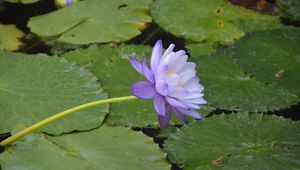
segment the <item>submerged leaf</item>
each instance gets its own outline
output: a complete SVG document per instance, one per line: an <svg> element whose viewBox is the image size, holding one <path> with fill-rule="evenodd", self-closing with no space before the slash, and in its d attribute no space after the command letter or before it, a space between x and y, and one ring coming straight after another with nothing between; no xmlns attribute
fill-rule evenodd
<svg viewBox="0 0 300 170"><path fill-rule="evenodd" d="M292 121L281 117L265 115L249 115L245 113L216 116L201 121L195 122L178 130L175 134L170 136L167 140L164 146L164 150L168 153L168 157L171 162L181 165L185 170L200 169L224 169L228 170L235 169L283 169L298 169L300 166L300 135L299 137L300 129L299 122Z"/></svg>
<svg viewBox="0 0 300 170"><path fill-rule="evenodd" d="M95 78L89 71L68 63L63 59L56 57L51 57L35 55L16 54L12 53L0 52L0 101L0 133L10 132L14 129L22 129L57 113L84 103L107 98L106 95L102 90ZM55 122L43 128L42 131L53 134L58 134L75 130L86 130L94 128L100 125L108 111L108 106L106 105L78 112Z"/></svg>

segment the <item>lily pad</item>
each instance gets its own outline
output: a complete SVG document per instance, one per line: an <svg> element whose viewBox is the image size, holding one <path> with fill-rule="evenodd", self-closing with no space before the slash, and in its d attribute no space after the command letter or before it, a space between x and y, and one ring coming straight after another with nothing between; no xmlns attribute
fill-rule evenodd
<svg viewBox="0 0 300 170"><path fill-rule="evenodd" d="M240 65L242 69L254 76L254 78L264 83L275 84L280 87L283 87L294 92L299 93L300 91L300 79L299 75L300 71L300 29L282 29L284 30L265 31L252 33L243 38L234 45L232 49L232 55L236 62Z"/></svg>
<svg viewBox="0 0 300 170"><path fill-rule="evenodd" d="M154 19L162 28L177 36L183 37L189 40L200 42L204 41L217 42L224 44L230 44L241 37L247 32L262 30L272 29L281 27L279 19L277 16L271 16L248 10L244 8L232 5L229 1L225 0L156 0L151 11Z"/></svg>
<svg viewBox="0 0 300 170"><path fill-rule="evenodd" d="M96 81L96 78L88 71L66 62L66 60L56 57L50 57L43 55L33 55L17 54L4 52L0 52L0 97L0 111L0 133L10 132L14 129L22 129L64 110L89 102L106 98L106 95ZM55 122L43 128L42 131L53 134L58 134L75 130L86 130L94 128L100 125L108 111L108 106L106 105L78 112Z"/></svg>
<svg viewBox="0 0 300 170"><path fill-rule="evenodd" d="M70 134L54 137L41 134L36 134L28 136L24 140L16 142L16 145L9 147L5 152L0 155L0 162L2 166L2 170L14 169L23 170L27 169L34 170L52 170L57 169L72 170L77 169L81 170L85 169L94 170L103 169L110 170L123 169L138 170L142 169L146 170L149 169L165 170L170 169L170 166L165 159L166 154L161 151L151 138L147 137L140 132L136 132L127 128L101 126L100 128L89 132L85 132Z"/></svg>
<svg viewBox="0 0 300 170"><path fill-rule="evenodd" d="M109 97L117 97L131 95L130 90L132 83L146 79L133 69L129 61L129 57L133 56L140 60L145 56L149 57L151 54L151 48L146 46L124 45L114 48L107 45L103 45L101 46L92 46L88 49L78 50L64 54L62 57L64 57L69 61L75 62L89 69L94 74L95 74L102 84L104 90L108 93ZM125 126L144 127L149 125L157 127L157 115L155 112L152 100L140 100L136 100L127 102L115 103L110 106L110 115L105 123ZM214 108L204 107L200 109L200 113L205 114ZM173 119L173 122L180 123L177 119Z"/></svg>
<svg viewBox="0 0 300 170"><path fill-rule="evenodd" d="M18 29L15 25L6 25L0 24L0 49L4 49L9 51L13 51L18 49L21 44L22 46L22 42L19 39L23 37L24 35L24 33Z"/></svg>
<svg viewBox="0 0 300 170"><path fill-rule="evenodd" d="M193 52L197 52L198 51L192 48L197 48L197 46L188 47L197 64L197 72L200 76L201 82L205 88L205 98L208 102L211 105L218 108L230 110L245 111L258 112L262 112L281 109L282 108L286 108L296 104L299 99L298 96L287 90L264 84L255 80L241 70L238 66L234 64L230 55L226 50L219 50L216 54L205 56Z"/></svg>
<svg viewBox="0 0 300 170"><path fill-rule="evenodd" d="M57 40L57 41L74 44L84 44L115 41L117 42L131 39L140 33L140 29L145 28L145 23L151 21L151 17L146 14L152 0L109 0L111 1L103 0L89 0L87 1L80 1L68 7L40 16L32 17L29 22L28 25L31 31L42 37L48 38L51 37Z"/></svg>
<svg viewBox="0 0 300 170"><path fill-rule="evenodd" d="M234 169L238 170L247 169L271 169L275 170L286 169L299 169L300 165L300 135L299 137L300 129L299 122L289 120L281 117L266 115L249 115L244 113L237 114L214 116L205 120L194 122L180 129L173 135L168 138L164 146L164 150L168 152L168 157L171 162L181 165L185 170L200 169Z"/></svg>

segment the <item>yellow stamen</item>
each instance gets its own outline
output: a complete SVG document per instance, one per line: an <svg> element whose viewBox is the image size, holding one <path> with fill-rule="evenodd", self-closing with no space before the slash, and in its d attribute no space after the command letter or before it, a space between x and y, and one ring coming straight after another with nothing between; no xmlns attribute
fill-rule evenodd
<svg viewBox="0 0 300 170"><path fill-rule="evenodd" d="M174 74L173 70L169 69L168 69L166 73L167 74Z"/></svg>

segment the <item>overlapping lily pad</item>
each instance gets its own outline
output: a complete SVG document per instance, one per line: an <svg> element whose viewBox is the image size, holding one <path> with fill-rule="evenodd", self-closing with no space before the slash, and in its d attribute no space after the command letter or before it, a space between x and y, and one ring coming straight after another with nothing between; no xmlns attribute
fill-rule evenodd
<svg viewBox="0 0 300 170"><path fill-rule="evenodd" d="M217 53L212 55L204 56L201 54L197 54L198 50L192 49L198 47L194 45L195 46L186 47L189 49L197 64L197 71L200 76L201 82L205 88L205 99L207 99L208 103L217 108L232 110L239 110L255 112L261 112L281 109L282 108L286 108L297 103L298 96L287 90L264 84L255 80L241 70L238 66L234 64L230 56L226 50L221 50Z"/></svg>
<svg viewBox="0 0 300 170"><path fill-rule="evenodd" d="M214 116L205 120L195 122L178 130L176 134L170 136L167 140L164 149L168 154L168 158L174 163L181 165L185 170L200 169L268 169L298 169L300 166L300 135L300 123L279 117L266 115L266 116L256 114L251 116L245 113L237 114Z"/></svg>
<svg viewBox="0 0 300 170"><path fill-rule="evenodd" d="M158 146L154 143L152 139L147 137L140 132L136 132L127 128L101 126L100 128L89 132L84 132L53 137L41 134L36 134L28 136L23 140L16 143L16 145L9 148L3 153L0 156L0 161L3 170L12 169L28 169L33 170L37 169L50 170L58 169L71 170L77 169L82 170L86 169L93 170L103 169L107 170L126 169L134 170L147 169L165 170L170 169L170 166L165 159L165 153L160 150Z"/></svg>
<svg viewBox="0 0 300 170"><path fill-rule="evenodd" d="M116 97L130 95L130 88L132 84L139 81L146 79L133 69L128 60L131 56L138 58L140 61L143 56L149 57L151 54L151 48L144 46L137 46L133 45L127 46L120 46L116 48L109 47L108 45L98 47L94 46L87 49L67 53L63 55L67 60L75 62L87 68L97 76L103 87L110 97ZM153 107L153 100L136 100L127 102L115 103L110 106L110 114L107 121L108 124L114 124L126 126L131 126L144 127L149 125L153 126L157 126L157 117ZM204 114L213 108L203 107L205 108L200 110L200 113Z"/></svg>
<svg viewBox="0 0 300 170"><path fill-rule="evenodd" d="M22 42L19 39L23 37L24 35L24 33L18 29L15 25L6 25L0 24L0 49L4 49L9 51L13 51L18 49L21 44L22 46Z"/></svg>
<svg viewBox="0 0 300 170"><path fill-rule="evenodd" d="M156 23L166 30L177 36L183 37L196 42L208 41L219 42L223 44L229 44L235 42L233 41L243 36L247 32L270 29L281 27L278 17L274 16L266 15L251 11L241 7L233 6L228 0L156 0L151 11Z"/></svg>
<svg viewBox="0 0 300 170"><path fill-rule="evenodd" d="M0 101L0 133L10 132L14 129L22 129L30 125L57 113L78 105L97 100L106 98L106 94L102 90L95 78L89 71L68 63L63 59L56 57L51 57L35 55L16 54L3 52L0 52ZM41 130L53 134L59 134L63 132L69 132L75 130L86 130L94 128L100 125L108 111L108 106L106 105L75 113L51 124Z"/></svg>
<svg viewBox="0 0 300 170"><path fill-rule="evenodd" d="M98 42L102 42L121 41L131 39L140 33L140 29L145 28L145 23L151 21L151 17L146 14L149 9L150 0L109 0L111 1L103 0L89 0L87 1L80 1L70 6L48 14L31 18L28 24L31 31L43 37L51 37L57 40L57 41L74 44L86 44Z"/></svg>
<svg viewBox="0 0 300 170"><path fill-rule="evenodd" d="M264 83L275 84L280 87L284 87L294 92L299 93L300 91L300 46L300 29L282 29L284 30L265 31L252 33L243 38L234 45L232 49L232 55L236 62L240 65L242 69L254 76L254 78Z"/></svg>

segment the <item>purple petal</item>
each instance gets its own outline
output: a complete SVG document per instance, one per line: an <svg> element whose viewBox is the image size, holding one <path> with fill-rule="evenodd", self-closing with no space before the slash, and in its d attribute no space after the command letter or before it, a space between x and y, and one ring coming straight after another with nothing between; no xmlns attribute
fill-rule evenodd
<svg viewBox="0 0 300 170"><path fill-rule="evenodd" d="M202 119L202 116L196 111L192 109L188 110L184 110L178 109L180 112L189 116L196 119Z"/></svg>
<svg viewBox="0 0 300 170"><path fill-rule="evenodd" d="M67 7L68 6L72 5L73 1L74 0L67 0L66 3Z"/></svg>
<svg viewBox="0 0 300 170"><path fill-rule="evenodd" d="M150 67L151 65L151 69L154 73L159 65L162 54L162 41L160 40L158 40L154 46L152 51L151 60Z"/></svg>
<svg viewBox="0 0 300 170"><path fill-rule="evenodd" d="M165 81L159 80L157 81L156 82L155 87L157 92L162 95L165 96L167 96L168 92L168 85Z"/></svg>
<svg viewBox="0 0 300 170"><path fill-rule="evenodd" d="M148 81L140 81L135 83L134 83L131 88L131 93L135 96L139 98L145 99L149 99L154 97L155 92L155 88L153 84Z"/></svg>
<svg viewBox="0 0 300 170"><path fill-rule="evenodd" d="M183 113L182 113L178 110L174 108L173 109L173 110L175 114L182 122L187 123L188 123L188 121L184 115Z"/></svg>
<svg viewBox="0 0 300 170"><path fill-rule="evenodd" d="M156 111L159 116L163 116L163 117L165 116L166 108L166 102L164 97L157 93L154 96L154 106Z"/></svg>
<svg viewBox="0 0 300 170"><path fill-rule="evenodd" d="M189 107L185 104L175 99L170 97L166 97L167 102L172 106L175 108L185 109L189 109Z"/></svg>
<svg viewBox="0 0 300 170"><path fill-rule="evenodd" d="M140 73L143 74L143 72L142 63L140 62L136 59L132 57L130 57L130 62L133 67Z"/></svg>
<svg viewBox="0 0 300 170"><path fill-rule="evenodd" d="M165 116L162 116L158 115L159 124L160 128L167 128L169 124L171 116L172 111L170 106L167 105L166 108L166 112Z"/></svg>
<svg viewBox="0 0 300 170"><path fill-rule="evenodd" d="M142 62L142 69L144 76L145 74L146 79L152 83L154 83L154 75L150 69L148 68L146 58L144 58Z"/></svg>

